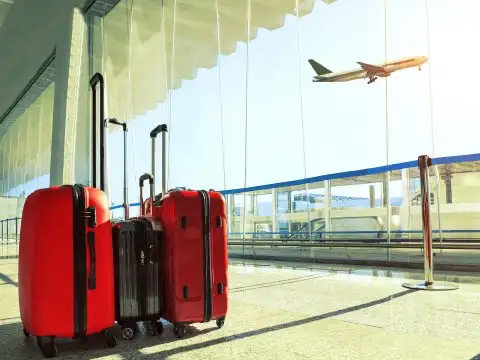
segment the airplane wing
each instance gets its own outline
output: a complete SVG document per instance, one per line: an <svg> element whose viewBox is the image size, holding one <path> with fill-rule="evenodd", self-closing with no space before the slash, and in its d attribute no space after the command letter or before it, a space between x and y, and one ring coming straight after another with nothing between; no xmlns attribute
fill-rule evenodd
<svg viewBox="0 0 480 360"><path fill-rule="evenodd" d="M357 62L362 68L364 70L370 73L373 72L378 72L383 70L383 68L378 66L373 65L361 62Z"/></svg>

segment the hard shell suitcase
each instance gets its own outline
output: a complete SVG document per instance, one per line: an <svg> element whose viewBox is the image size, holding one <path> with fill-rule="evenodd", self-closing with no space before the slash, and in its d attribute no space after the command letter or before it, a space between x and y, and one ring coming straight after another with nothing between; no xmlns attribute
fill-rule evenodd
<svg viewBox="0 0 480 360"><path fill-rule="evenodd" d="M153 228L152 222L147 219L138 218L128 220L119 224L114 230L115 274L115 292L116 304L115 308L116 320L122 328L122 337L127 340L132 339L137 331L136 323L140 321L149 321L150 325L149 329L152 335L160 334L163 330L162 323L158 321L161 317L162 297L162 287L160 262L161 256L161 233Z"/></svg>
<svg viewBox="0 0 480 360"><path fill-rule="evenodd" d="M222 328L227 313L228 303L228 263L226 225L226 211L225 200L221 194L212 190L208 191L199 191L187 190L182 188L173 190L165 194L166 184L166 158L165 154L166 134L167 130L166 125L161 125L151 132L152 144L152 163L155 164L155 136L162 131L162 163L163 169L162 180L162 196L153 203L152 215L160 220L163 228L163 252L162 263L164 275L163 298L163 308L162 317L174 324L174 332L177 337L183 337L185 332L185 324L207 322L211 320L216 320L217 326ZM152 173L156 172L153 164Z"/></svg>
<svg viewBox="0 0 480 360"><path fill-rule="evenodd" d="M161 227L158 222L145 214L143 206L141 208L141 217L129 219L129 208L127 196L127 143L126 139L127 127L125 123L120 122L112 118L109 122L123 127L124 135L124 189L123 204L125 212L125 220L114 224L112 228L112 234L114 246L115 282L115 319L122 328L122 337L127 340L132 339L137 331L137 322L148 321L150 333L154 335L163 333L163 327L160 321L162 301L162 283L160 262L161 256ZM143 185L145 180L149 180L151 194L153 194L154 178L149 174L143 174L139 180L141 204L143 202Z"/></svg>
<svg viewBox="0 0 480 360"><path fill-rule="evenodd" d="M20 314L26 336L32 335L37 336L37 342L44 357L54 357L57 352L55 345L55 337L78 338L104 331L108 346L114 346L116 341L113 331L114 321L114 280L110 215L106 193L100 189L95 188L96 176L92 188L80 184L46 188L35 191L27 198L23 210L20 237L19 262L19 300ZM103 78L97 73L91 81L93 95L96 99L96 87L99 82L102 89L101 100L103 100ZM101 137L101 147L105 143Z"/></svg>

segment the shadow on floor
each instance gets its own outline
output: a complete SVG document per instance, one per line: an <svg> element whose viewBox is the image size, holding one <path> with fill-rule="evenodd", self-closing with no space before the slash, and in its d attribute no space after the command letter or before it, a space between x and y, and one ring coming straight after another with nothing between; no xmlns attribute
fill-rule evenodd
<svg viewBox="0 0 480 360"><path fill-rule="evenodd" d="M290 322L267 327L217 339L210 340L202 343L184 346L174 349L146 355L142 356L142 359L156 359L160 356L161 358L168 357L178 354L208 347L228 342L249 338L255 336L304 325L321 320L368 308L388 302L392 300L409 294L419 290L405 290L380 299L369 302L330 312L323 314L310 317L303 319Z"/></svg>
<svg viewBox="0 0 480 360"><path fill-rule="evenodd" d="M16 287L18 287L18 282L15 282L12 278L5 274L0 272L0 280L4 281L6 284L13 285Z"/></svg>
<svg viewBox="0 0 480 360"><path fill-rule="evenodd" d="M301 277L297 277L292 279L279 280L275 281L249 285L239 287L231 288L229 289L229 293L243 292L244 291L260 289L271 287L279 286L294 283L301 282L333 275L336 273L325 273L323 274L309 275Z"/></svg>
<svg viewBox="0 0 480 360"><path fill-rule="evenodd" d="M409 294L418 290L406 290L383 298L362 304L298 320L224 337L190 345L180 345L174 349L166 350L150 354L143 354L137 351L147 347L174 342L184 344L184 340L178 340L172 336L171 324L167 325L164 332L160 337L142 336L138 340L130 341L119 340L116 347L112 349L106 349L101 336L92 337L85 341L70 341L58 340L57 345L61 358L74 360L88 359L117 354L129 354L126 358L133 359L138 358L143 360L150 359L165 359L174 355L205 348L225 343L248 338L281 330L297 327L325 319L379 305ZM42 358L33 338L24 339L21 322L12 324L0 325L0 347L6 356L2 356L2 360L8 360L22 358ZM214 331L216 327L209 328L204 330L199 330L192 326L187 331L187 339Z"/></svg>

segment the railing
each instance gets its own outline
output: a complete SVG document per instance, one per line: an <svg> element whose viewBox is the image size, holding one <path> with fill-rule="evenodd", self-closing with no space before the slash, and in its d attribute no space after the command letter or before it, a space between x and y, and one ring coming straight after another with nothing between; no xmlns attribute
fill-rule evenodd
<svg viewBox="0 0 480 360"><path fill-rule="evenodd" d="M0 259L10 258L14 258L18 256L18 245L20 237L20 228L21 218L17 217L1 220L0 221Z"/></svg>

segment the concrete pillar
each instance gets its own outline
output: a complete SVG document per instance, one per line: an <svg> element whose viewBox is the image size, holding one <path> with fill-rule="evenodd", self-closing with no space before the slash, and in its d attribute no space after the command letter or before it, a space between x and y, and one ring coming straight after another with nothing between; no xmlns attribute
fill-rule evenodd
<svg viewBox="0 0 480 360"><path fill-rule="evenodd" d="M50 185L72 184L74 180L74 165L77 121L79 117L78 110L80 94L81 72L81 67L85 45L86 25L83 15L79 9L75 9L67 13L69 17L63 33L58 35L56 47L55 70L55 89L52 134L52 139L50 173ZM85 141L85 139L78 139L78 141Z"/></svg>
<svg viewBox="0 0 480 360"><path fill-rule="evenodd" d="M384 175L382 184L383 188L382 195L382 199L383 207L387 207L389 203L389 183L390 173L388 172L387 171Z"/></svg>
<svg viewBox="0 0 480 360"><path fill-rule="evenodd" d="M369 194L370 204L370 208L375 208L375 201L376 203L375 194L375 187L374 185L370 185L369 188Z"/></svg>
<svg viewBox="0 0 480 360"><path fill-rule="evenodd" d="M275 189L272 189L272 215L271 213L272 229L273 234L272 238L280 238L279 234L274 234L278 232L277 212L278 211L277 200L277 189L273 188Z"/></svg>
<svg viewBox="0 0 480 360"><path fill-rule="evenodd" d="M234 215L234 196L233 194L230 194L226 195L227 218L227 233L234 232L232 229L232 219Z"/></svg>
<svg viewBox="0 0 480 360"><path fill-rule="evenodd" d="M250 196L250 205L249 214L247 214L251 216L255 215L256 204L256 200L257 198L255 194L256 193L251 193Z"/></svg>
<svg viewBox="0 0 480 360"><path fill-rule="evenodd" d="M410 186L409 169L401 169L402 185L402 198L403 196L402 206L400 210L402 230L410 230L411 224L411 209L410 192L411 194ZM408 238L410 238L410 233L408 233Z"/></svg>
<svg viewBox="0 0 480 360"><path fill-rule="evenodd" d="M385 225L386 223L387 239L387 243L390 243L391 235L390 233L391 229L392 210L391 208L390 193L389 189L390 181L390 175L391 175L390 171L388 171L384 174L383 189L383 204L387 211ZM387 260L390 261L391 259L391 249L387 249Z"/></svg>
<svg viewBox="0 0 480 360"><path fill-rule="evenodd" d="M445 191L446 203L449 204L453 203L452 182L452 173L450 167L447 165L445 168L444 174L440 177L444 180L445 184ZM440 202L440 199L437 200Z"/></svg>
<svg viewBox="0 0 480 360"><path fill-rule="evenodd" d="M295 211L295 208L292 203L292 193L289 189L287 192L288 209L288 213L291 213ZM290 227L289 230L290 232Z"/></svg>
<svg viewBox="0 0 480 360"><path fill-rule="evenodd" d="M325 230L328 234L332 230L331 225L331 210L332 206L331 185L331 181L329 180L325 180L324 183L324 210L325 226ZM326 236L330 238L330 233Z"/></svg>

